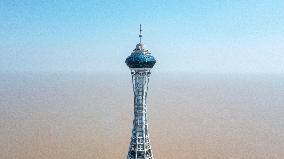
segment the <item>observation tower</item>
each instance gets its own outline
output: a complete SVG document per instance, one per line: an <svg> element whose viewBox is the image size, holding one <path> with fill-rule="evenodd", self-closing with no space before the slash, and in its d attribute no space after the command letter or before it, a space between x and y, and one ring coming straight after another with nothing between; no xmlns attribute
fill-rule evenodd
<svg viewBox="0 0 284 159"><path fill-rule="evenodd" d="M148 129L147 110L147 106L146 102L148 86L150 74L150 70L152 69L156 62L155 58L151 54L146 48L145 50L143 43L141 42L142 38L142 34L141 23L140 26L140 35L139 33L140 42L136 46L136 47L133 51L130 56L128 56L125 62L131 71L133 88L134 96L134 114L132 134L128 152L127 159L154 159L150 144Z"/></svg>

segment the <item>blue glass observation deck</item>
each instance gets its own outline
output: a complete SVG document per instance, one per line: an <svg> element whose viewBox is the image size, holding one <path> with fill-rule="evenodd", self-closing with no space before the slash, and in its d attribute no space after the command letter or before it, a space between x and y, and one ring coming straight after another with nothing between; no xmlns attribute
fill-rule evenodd
<svg viewBox="0 0 284 159"><path fill-rule="evenodd" d="M151 55L150 54L147 50L143 48L143 44L142 43L138 43L140 44L137 44L135 49L133 51L131 55L126 58L125 62L129 68L153 68L156 62L155 58Z"/></svg>

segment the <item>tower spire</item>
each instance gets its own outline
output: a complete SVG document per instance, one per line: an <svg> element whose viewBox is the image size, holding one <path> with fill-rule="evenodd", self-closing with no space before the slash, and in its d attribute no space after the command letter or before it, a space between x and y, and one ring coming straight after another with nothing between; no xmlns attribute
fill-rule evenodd
<svg viewBox="0 0 284 159"><path fill-rule="evenodd" d="M139 33L140 42L141 44L142 38L142 25L140 23L140 35Z"/></svg>

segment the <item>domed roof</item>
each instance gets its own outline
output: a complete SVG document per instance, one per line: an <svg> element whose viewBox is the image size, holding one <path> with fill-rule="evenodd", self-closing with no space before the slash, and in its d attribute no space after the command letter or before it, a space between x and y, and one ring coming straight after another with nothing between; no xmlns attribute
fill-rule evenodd
<svg viewBox="0 0 284 159"><path fill-rule="evenodd" d="M142 37L141 30L142 32L141 25L140 23L140 32L139 36L140 40L140 43L138 43L133 51L130 56L129 55L125 61L125 62L129 68L153 68L156 62L155 58L152 56L151 55L148 50L144 48L144 44L141 41Z"/></svg>
<svg viewBox="0 0 284 159"><path fill-rule="evenodd" d="M129 56L128 56L125 62L129 68L153 68L154 64L155 66L156 61L154 57L149 54L146 54L134 52Z"/></svg>

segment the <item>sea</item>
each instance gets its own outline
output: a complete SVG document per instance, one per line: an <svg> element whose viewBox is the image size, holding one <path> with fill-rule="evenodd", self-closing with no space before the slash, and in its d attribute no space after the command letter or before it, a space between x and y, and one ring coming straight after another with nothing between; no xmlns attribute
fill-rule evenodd
<svg viewBox="0 0 284 159"><path fill-rule="evenodd" d="M161 73L153 72L150 78L147 103L148 103L149 129L151 144L155 159L284 159L284 75L278 74L250 74L224 73L217 74L209 73L205 74L193 73ZM0 159L126 159L131 134L133 114L133 95L130 73L5 73L1 73L0 78Z"/></svg>

